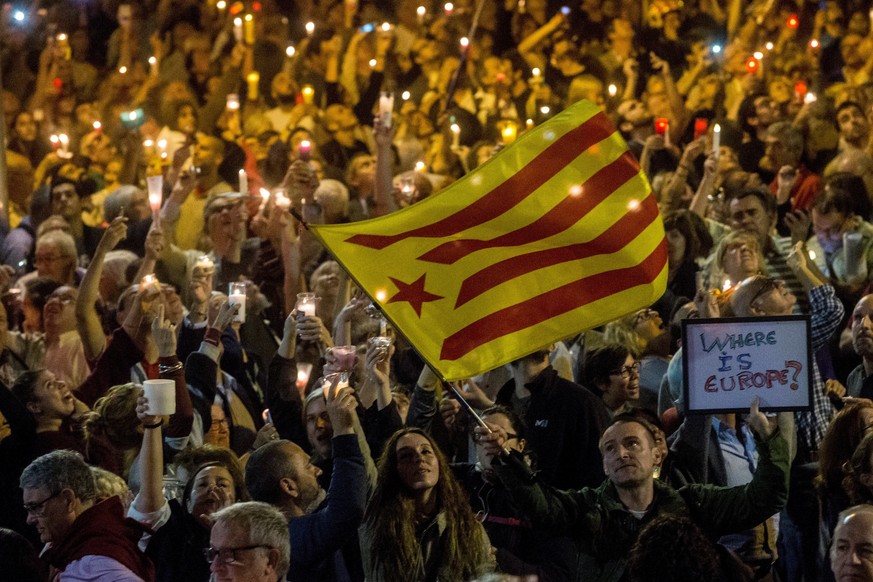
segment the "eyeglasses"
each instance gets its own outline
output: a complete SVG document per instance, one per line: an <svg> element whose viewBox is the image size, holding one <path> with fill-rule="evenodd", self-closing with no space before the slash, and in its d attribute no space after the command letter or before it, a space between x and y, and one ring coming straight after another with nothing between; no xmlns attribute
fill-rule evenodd
<svg viewBox="0 0 873 582"><path fill-rule="evenodd" d="M639 363L635 363L631 365L622 366L624 367L612 371L609 375L619 375L625 378L629 378L633 376L639 376Z"/></svg>
<svg viewBox="0 0 873 582"><path fill-rule="evenodd" d="M24 504L23 507L27 514L32 515L38 517L43 517L45 510L45 505L52 499L58 496L63 491L58 491L39 502L33 503Z"/></svg>
<svg viewBox="0 0 873 582"><path fill-rule="evenodd" d="M76 299L70 294L56 294L52 293L47 299L46 303L52 300L57 300L60 304L64 305L68 305L73 303Z"/></svg>
<svg viewBox="0 0 873 582"><path fill-rule="evenodd" d="M271 546L267 545L252 545L243 547L229 548L218 548L210 547L203 550L204 557L210 565L217 559L222 563L229 565L237 565L241 564L237 557L236 552L246 551L260 548L265 549L275 549Z"/></svg>
<svg viewBox="0 0 873 582"><path fill-rule="evenodd" d="M784 281L781 280L767 279L757 292L751 299L749 302L750 306L754 305L756 301L766 294L772 290L776 290L781 289L784 285Z"/></svg>
<svg viewBox="0 0 873 582"><path fill-rule="evenodd" d="M648 320L653 319L658 316L658 312L654 310L646 308L640 311L635 314L634 319L634 324L635 326L643 322Z"/></svg>

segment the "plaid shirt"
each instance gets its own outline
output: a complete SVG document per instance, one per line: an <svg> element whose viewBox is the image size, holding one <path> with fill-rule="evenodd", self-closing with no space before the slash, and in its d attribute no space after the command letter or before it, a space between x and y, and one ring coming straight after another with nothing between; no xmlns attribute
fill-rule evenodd
<svg viewBox="0 0 873 582"><path fill-rule="evenodd" d="M835 409L825 394L825 386L817 365L813 357L813 411L795 413L797 436L797 462L804 463L814 461L817 457L818 449L829 424L835 413ZM809 298L811 309L811 332L812 342L811 349L813 353L822 348L839 328L844 314L844 308L835 295L834 287L828 285L822 285L809 290Z"/></svg>

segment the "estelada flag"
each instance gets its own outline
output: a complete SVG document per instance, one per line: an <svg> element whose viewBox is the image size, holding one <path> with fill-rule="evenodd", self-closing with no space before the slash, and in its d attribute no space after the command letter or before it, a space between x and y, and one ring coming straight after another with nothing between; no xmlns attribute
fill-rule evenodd
<svg viewBox="0 0 873 582"><path fill-rule="evenodd" d="M448 380L463 379L497 367L565 338L654 303L666 290L667 256L662 219L645 175L606 115L590 102L582 101L561 112L548 122L528 132L488 162L435 195L405 209L380 218L345 225L311 225L313 232L434 369Z"/></svg>

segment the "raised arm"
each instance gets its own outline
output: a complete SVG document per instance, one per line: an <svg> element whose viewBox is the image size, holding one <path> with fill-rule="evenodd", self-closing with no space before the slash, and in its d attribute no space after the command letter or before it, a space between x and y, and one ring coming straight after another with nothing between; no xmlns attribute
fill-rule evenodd
<svg viewBox="0 0 873 582"><path fill-rule="evenodd" d="M106 254L117 246L120 241L126 239L127 229L127 219L123 217L116 217L104 232L80 285L75 307L77 330L81 338L86 359L90 361L96 360L104 350L106 346L106 340L100 320L95 308L96 303L99 297L99 285L104 265Z"/></svg>

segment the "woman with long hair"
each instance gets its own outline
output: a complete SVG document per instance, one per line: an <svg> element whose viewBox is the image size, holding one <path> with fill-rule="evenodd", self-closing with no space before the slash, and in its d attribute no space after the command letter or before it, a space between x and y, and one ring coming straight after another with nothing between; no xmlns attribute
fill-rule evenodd
<svg viewBox="0 0 873 582"><path fill-rule="evenodd" d="M863 399L858 399L846 405L832 420L821 442L819 454L819 472L817 481L818 491L822 501L822 519L829 533L833 531L840 512L852 505L849 495L844 488L844 478L853 454L873 423L873 402Z"/></svg>
<svg viewBox="0 0 873 582"><path fill-rule="evenodd" d="M445 457L428 435L418 428L404 428L395 433L388 441L379 461L377 483L366 510L360 538L365 576L368 580L453 581L471 580L493 569L489 538L470 508L467 497L454 477Z"/></svg>

